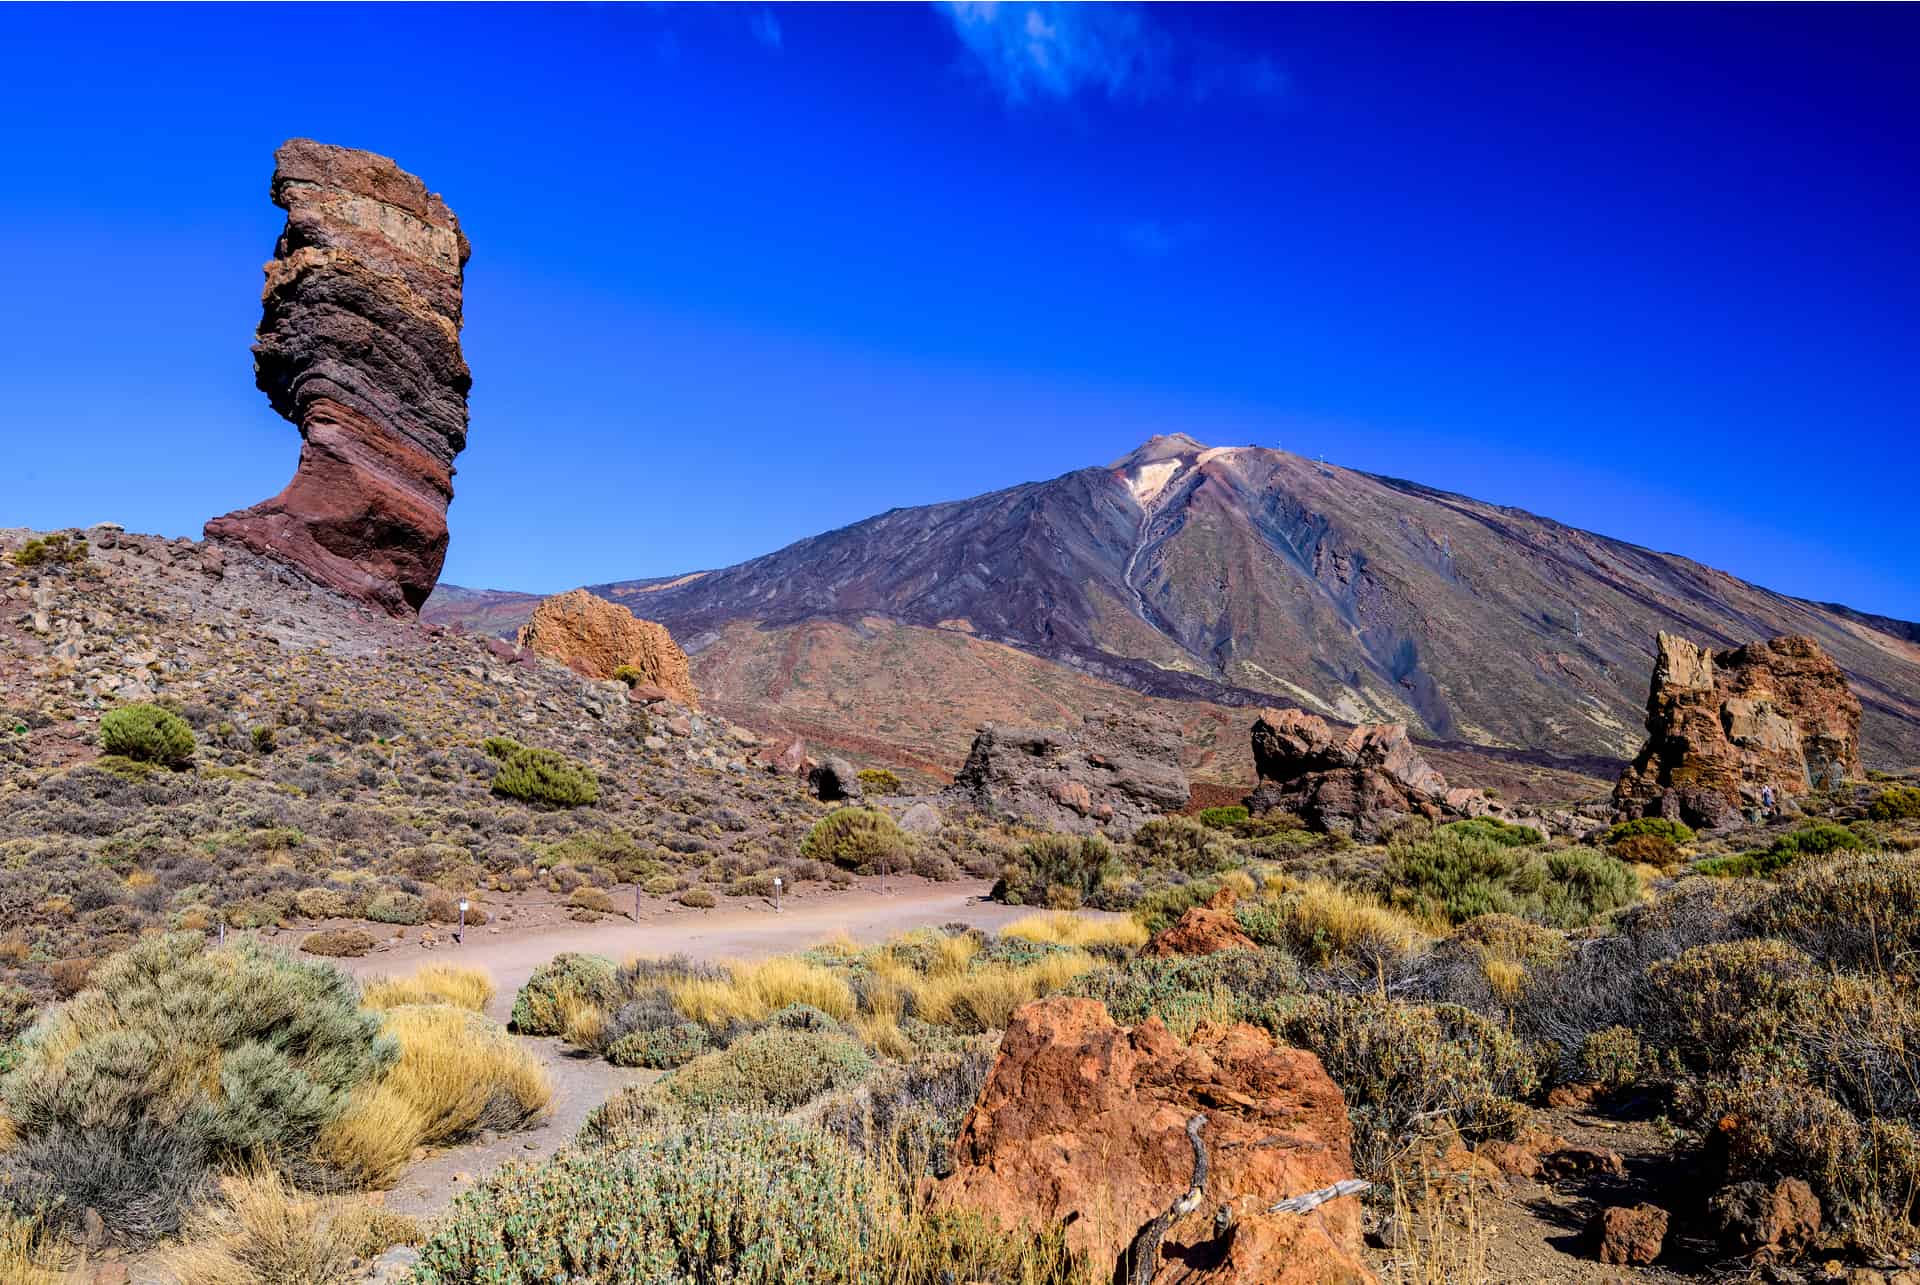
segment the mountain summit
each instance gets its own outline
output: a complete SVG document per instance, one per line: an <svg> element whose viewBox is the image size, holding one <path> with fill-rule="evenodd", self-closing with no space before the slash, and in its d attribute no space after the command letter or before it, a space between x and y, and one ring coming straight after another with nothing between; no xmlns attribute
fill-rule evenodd
<svg viewBox="0 0 1920 1285"><path fill-rule="evenodd" d="M1783 596L1700 564L1477 500L1256 446L1213 447L1178 433L1155 437L1112 463L963 500L891 511L729 568L666 582L623 582L595 589L668 626L707 672L749 639L732 625L750 621L761 635L814 622L955 632L1006 645L1152 695L1233 705L1281 701L1346 721L1402 720L1427 738L1570 755L1628 756L1641 739L1653 638L1664 629L1719 648L1788 633L1814 637L1845 669L1865 707L1868 758L1920 755L1920 627ZM859 663L841 655L836 701L858 705Z"/></svg>

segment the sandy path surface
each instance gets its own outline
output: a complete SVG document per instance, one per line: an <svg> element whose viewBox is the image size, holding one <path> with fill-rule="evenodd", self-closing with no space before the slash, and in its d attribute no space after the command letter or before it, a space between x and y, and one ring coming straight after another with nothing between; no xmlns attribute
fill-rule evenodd
<svg viewBox="0 0 1920 1285"><path fill-rule="evenodd" d="M499 988L488 1012L504 1023L517 992L535 969L562 951L597 953L614 959L682 953L704 960L756 958L800 950L842 934L864 944L920 927L959 921L992 930L1033 911L983 900L987 883L913 885L894 892L865 888L789 904L780 914L764 904L711 911L679 911L637 924L625 918L553 928L525 936L491 938L470 930L465 945L424 949L414 944L359 959L340 961L356 976L403 975L428 962L484 967ZM525 1039L547 1068L556 1089L550 1113L536 1128L436 1152L411 1167L385 1200L390 1209L418 1216L437 1214L478 1180L511 1159L541 1159L551 1155L575 1134L590 1112L623 1086L657 1080L659 1071L615 1068L601 1059L574 1057L559 1039Z"/></svg>

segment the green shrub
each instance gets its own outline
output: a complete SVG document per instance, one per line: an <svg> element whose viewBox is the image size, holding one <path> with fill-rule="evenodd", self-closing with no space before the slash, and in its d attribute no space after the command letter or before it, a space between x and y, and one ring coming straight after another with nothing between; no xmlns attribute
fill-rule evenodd
<svg viewBox="0 0 1920 1285"><path fill-rule="evenodd" d="M1678 864L1681 856L1680 849L1669 839L1654 834L1636 834L1607 845L1606 852L1615 859L1628 864L1644 864L1665 870Z"/></svg>
<svg viewBox="0 0 1920 1285"><path fill-rule="evenodd" d="M614 1040L606 1049L606 1056L613 1065L667 1070L681 1067L710 1050L713 1044L704 1027L690 1021L681 1021L667 1026L632 1031Z"/></svg>
<svg viewBox="0 0 1920 1285"><path fill-rule="evenodd" d="M103 715L100 721L100 739L103 752L135 761L179 768L191 763L195 750L195 740L189 725L177 715L155 705L142 703L118 708Z"/></svg>
<svg viewBox="0 0 1920 1285"><path fill-rule="evenodd" d="M1920 819L1920 787L1906 786L1895 786L1881 792L1869 806L1869 816L1876 821L1890 821Z"/></svg>
<svg viewBox="0 0 1920 1285"><path fill-rule="evenodd" d="M1093 970L1068 985L1068 994L1101 1000L1117 1024L1135 1025L1154 1015L1184 1039L1202 1022L1222 1023L1245 1019L1269 1006L1299 995L1304 985L1301 967L1293 957L1280 951L1240 951L1185 957L1135 956L1123 965Z"/></svg>
<svg viewBox="0 0 1920 1285"><path fill-rule="evenodd" d="M564 951L535 971L516 996L510 1015L510 1029L522 1035L558 1035L564 1031L563 1000L568 996L606 1006L615 1002L619 993L614 962L601 956Z"/></svg>
<svg viewBox="0 0 1920 1285"><path fill-rule="evenodd" d="M644 671L630 664L622 664L617 666L612 675L613 680L621 682L630 689L647 680Z"/></svg>
<svg viewBox="0 0 1920 1285"><path fill-rule="evenodd" d="M1199 879L1159 889L1144 896L1134 905L1132 913L1150 934L1156 934L1173 925L1188 910L1209 900L1222 886L1218 879Z"/></svg>
<svg viewBox="0 0 1920 1285"><path fill-rule="evenodd" d="M1618 823L1609 828L1601 838L1602 845L1607 847L1638 836L1650 836L1664 839L1676 846L1694 844L1696 837L1694 831L1682 823L1661 817L1642 817Z"/></svg>
<svg viewBox="0 0 1920 1285"><path fill-rule="evenodd" d="M877 795L896 795L902 792L903 786L897 774L887 769L862 769L856 774L865 792Z"/></svg>
<svg viewBox="0 0 1920 1285"><path fill-rule="evenodd" d="M368 903L364 913L366 918L375 922L411 926L423 924L428 920L428 908L426 900L419 896L398 891L386 891L375 895Z"/></svg>
<svg viewBox="0 0 1920 1285"><path fill-rule="evenodd" d="M359 957L370 953L376 944L375 939L365 932L357 929L343 928L310 933L302 940L300 949L305 953L326 957Z"/></svg>
<svg viewBox="0 0 1920 1285"><path fill-rule="evenodd" d="M827 862L861 874L886 874L902 872L911 866L912 842L886 812L856 807L842 807L832 812L815 824L802 843L801 855L806 858Z"/></svg>
<svg viewBox="0 0 1920 1285"><path fill-rule="evenodd" d="M1450 822L1438 828L1442 833L1479 838L1507 847L1526 847L1543 843L1543 834L1536 828L1490 816L1484 816Z"/></svg>
<svg viewBox="0 0 1920 1285"><path fill-rule="evenodd" d="M668 896L678 890L682 884L678 876L667 874L659 874L646 879L642 885L643 891L650 896Z"/></svg>
<svg viewBox="0 0 1920 1285"><path fill-rule="evenodd" d="M815 1129L775 1119L723 1115L694 1125L643 1133L615 1148L571 1148L543 1165L508 1164L457 1203L422 1250L414 1285L541 1285L562 1281L657 1282L661 1285L787 1285L878 1285L894 1256L886 1236L898 1219L898 1198L889 1184L838 1142Z"/></svg>
<svg viewBox="0 0 1920 1285"><path fill-rule="evenodd" d="M255 1153L299 1154L345 1107L356 1089L392 1065L397 1047L380 1033L380 1017L361 1009L355 982L331 965L302 961L247 942L211 950L199 933L149 937L96 967L88 986L26 1035L18 1066L0 1087L5 1112L17 1125L21 1142L9 1155L18 1182L41 1198L64 1201L63 1216L75 1220L89 1204L122 1234L140 1238L176 1227L181 1207L196 1196L206 1165ZM163 1175L170 1185L151 1187Z"/></svg>
<svg viewBox="0 0 1920 1285"><path fill-rule="evenodd" d="M1102 836L1050 833L1039 836L1021 846L991 894L1009 904L1048 904L1050 889L1066 889L1074 906L1093 901L1104 880L1119 871L1114 847Z"/></svg>
<svg viewBox="0 0 1920 1285"><path fill-rule="evenodd" d="M676 899L679 904L687 908L712 909L718 905L717 897L710 891L704 888L694 887L683 891Z"/></svg>
<svg viewBox="0 0 1920 1285"><path fill-rule="evenodd" d="M31 538L10 556L14 565L24 568L53 565L71 565L85 562L89 552L88 542L83 538L72 537L62 531L41 537Z"/></svg>
<svg viewBox="0 0 1920 1285"><path fill-rule="evenodd" d="M598 798L598 785L591 772L556 752L524 746L510 738L496 737L485 741L483 749L499 763L490 787L494 793L528 802L558 807L572 807L595 803Z"/></svg>
<svg viewBox="0 0 1920 1285"><path fill-rule="evenodd" d="M1423 916L1443 917L1456 923L1487 914L1509 914L1563 928L1579 927L1639 899L1639 878L1622 862L1588 848L1571 848L1542 851L1493 839L1482 833L1445 827L1429 835L1391 843L1379 883L1382 896L1390 903Z"/></svg>
<svg viewBox="0 0 1920 1285"><path fill-rule="evenodd" d="M771 1027L753 1033L723 1050L695 1057L658 1086L667 1099L697 1111L764 1110L783 1112L797 1108L828 1091L862 1081L872 1070L872 1058L858 1042L839 1033Z"/></svg>
<svg viewBox="0 0 1920 1285"><path fill-rule="evenodd" d="M1233 831L1251 819L1248 809L1241 805L1225 805L1201 809L1196 815L1196 819L1203 825L1216 830Z"/></svg>
<svg viewBox="0 0 1920 1285"><path fill-rule="evenodd" d="M1651 1060L1638 1035L1627 1027L1613 1026L1589 1035L1582 1044L1578 1056L1578 1065L1582 1080L1588 1083L1598 1083L1611 1090L1631 1085L1649 1065Z"/></svg>
<svg viewBox="0 0 1920 1285"><path fill-rule="evenodd" d="M1805 858L1866 849L1869 845L1855 832L1843 826L1823 822L1777 837L1770 847L1701 862L1697 868L1702 873L1727 877L1768 876L1794 865Z"/></svg>
<svg viewBox="0 0 1920 1285"><path fill-rule="evenodd" d="M352 899L337 889L316 886L302 889L294 895L294 908L304 917L312 919L344 918L352 914L354 907Z"/></svg>
<svg viewBox="0 0 1920 1285"><path fill-rule="evenodd" d="M1527 1117L1521 1102L1538 1088L1535 1062L1523 1044L1498 1024L1458 1005L1409 1005L1374 995L1314 997L1269 1009L1265 1022L1278 1038L1314 1052L1343 1093L1354 1128L1355 1170L1376 1179L1388 1175L1394 1157L1418 1138L1452 1126L1468 1139L1511 1137Z"/></svg>
<svg viewBox="0 0 1920 1285"><path fill-rule="evenodd" d="M1136 863L1147 868L1173 869L1189 875L1212 875L1232 867L1236 862L1234 846L1227 838L1194 818L1176 815L1156 818L1140 827L1128 844Z"/></svg>

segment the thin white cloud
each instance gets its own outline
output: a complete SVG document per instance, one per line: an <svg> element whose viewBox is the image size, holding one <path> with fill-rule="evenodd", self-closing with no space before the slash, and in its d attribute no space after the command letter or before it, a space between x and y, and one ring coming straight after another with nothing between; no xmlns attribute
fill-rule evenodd
<svg viewBox="0 0 1920 1285"><path fill-rule="evenodd" d="M778 19L771 9L763 8L754 13L749 23L750 30L755 39L764 46L775 51L781 50L784 44L783 31Z"/></svg>
<svg viewBox="0 0 1920 1285"><path fill-rule="evenodd" d="M978 72L1007 103L1017 105L1039 100L1065 100L1087 92L1115 100L1149 98L1180 91L1201 99L1217 93L1268 95L1284 87L1277 65L1267 56L1247 58L1221 48L1190 43L1184 47L1153 21L1145 8L1128 4L940 0L935 6L944 14Z"/></svg>

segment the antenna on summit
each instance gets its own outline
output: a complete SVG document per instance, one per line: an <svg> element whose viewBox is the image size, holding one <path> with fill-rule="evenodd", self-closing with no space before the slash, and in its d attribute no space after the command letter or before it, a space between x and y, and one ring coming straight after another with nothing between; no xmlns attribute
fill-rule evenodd
<svg viewBox="0 0 1920 1285"><path fill-rule="evenodd" d="M1317 457L1318 470L1322 476L1331 479L1333 475L1327 464L1323 453Z"/></svg>

